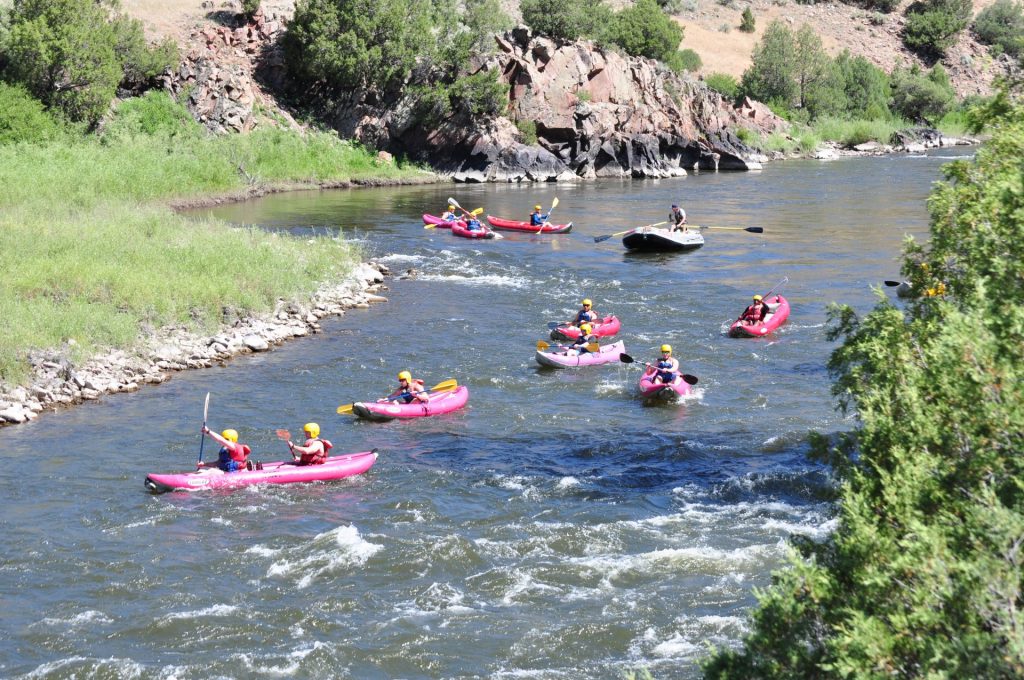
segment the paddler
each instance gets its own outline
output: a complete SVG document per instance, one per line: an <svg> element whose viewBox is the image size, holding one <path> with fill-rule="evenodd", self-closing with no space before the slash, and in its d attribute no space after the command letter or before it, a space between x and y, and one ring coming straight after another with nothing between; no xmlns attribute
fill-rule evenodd
<svg viewBox="0 0 1024 680"><path fill-rule="evenodd" d="M303 425L303 431L307 437L303 445L296 445L290 439L287 443L293 459L300 465L319 465L326 462L329 450L333 447L330 441L319 437L320 427L317 423L311 422Z"/></svg>
<svg viewBox="0 0 1024 680"><path fill-rule="evenodd" d="M741 325L748 326L757 324L764 321L769 311L768 305L764 304L762 295L758 294L753 296L752 304L747 307L738 319Z"/></svg>
<svg viewBox="0 0 1024 680"><path fill-rule="evenodd" d="M251 450L249 446L238 443L238 432L233 429L226 429L219 435L203 425L202 434L209 436L221 445L218 458L217 467L225 472L234 472L244 468L252 469L252 463L248 460ZM203 468L207 465L201 461L197 464L197 468Z"/></svg>
<svg viewBox="0 0 1024 680"><path fill-rule="evenodd" d="M656 371L656 375L651 379L654 384L670 384L674 382L679 374L680 368L679 363L672 355L672 347L668 344L662 344L660 348L662 355L661 359L655 364L646 364L648 368Z"/></svg>
<svg viewBox="0 0 1024 680"><path fill-rule="evenodd" d="M457 221L458 218L454 211L456 209L454 205L449 204L446 211L440 216L443 221L450 222Z"/></svg>
<svg viewBox="0 0 1024 680"><path fill-rule="evenodd" d="M539 205L535 205L534 209L530 216L530 222L531 226L538 227L544 226L548 224L547 219L548 221L549 214L541 214L542 206L538 204Z"/></svg>
<svg viewBox="0 0 1024 680"><path fill-rule="evenodd" d="M483 227L477 216L471 213L467 213L466 218L466 229L471 232L482 231Z"/></svg>
<svg viewBox="0 0 1024 680"><path fill-rule="evenodd" d="M671 231L680 231L684 232L688 231L686 224L686 215L685 210L681 208L679 204L675 203L672 204L669 218L669 222L671 226Z"/></svg>
<svg viewBox="0 0 1024 680"><path fill-rule="evenodd" d="M565 325L578 326L584 323L592 324L598 320L598 314L592 308L592 301L588 298L584 298L581 303L581 310L577 312L576 316L572 321L566 322Z"/></svg>
<svg viewBox="0 0 1024 680"><path fill-rule="evenodd" d="M384 402L389 401L401 401L407 404L414 401L427 402L429 399L428 395L423 386L422 380L412 378L410 371L405 370L398 373L399 387L387 397L378 401Z"/></svg>
<svg viewBox="0 0 1024 680"><path fill-rule="evenodd" d="M597 342L597 337L591 334L592 330L592 326L588 323L584 323L580 325L580 336L572 343L567 351L567 355L574 353L577 355L582 355L591 351L586 345Z"/></svg>

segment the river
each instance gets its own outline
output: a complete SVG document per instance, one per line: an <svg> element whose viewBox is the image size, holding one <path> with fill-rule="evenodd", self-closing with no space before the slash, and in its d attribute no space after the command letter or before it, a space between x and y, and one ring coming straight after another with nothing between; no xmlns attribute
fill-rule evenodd
<svg viewBox="0 0 1024 680"><path fill-rule="evenodd" d="M963 151L917 156L776 163L746 174L701 174L673 180L598 181L573 185L442 185L283 194L214 210L219 217L294 234L339 233L399 274L414 268L415 278L388 280L390 302L324 322L324 333L217 368L179 374L163 385L104 399L0 431L3 556L0 566L0 676L42 678L615 678L644 667L658 678L695 678L709 645L737 645L755 596L786 559L786 539L796 533L822 540L835 525L829 470L806 459L808 431L831 433L852 428L851 418L835 410L827 370L826 307L835 300L867 312L883 279L899 278L898 257L904 235L927 235L926 197L943 164ZM379 448L380 458L369 474L332 483L151 496L142 488L146 472L190 469L198 453L203 397L209 391L211 428L236 428L262 461L287 457L273 430L318 421L338 452ZM620 363L573 372L541 370L534 360L535 341L547 338L547 321L569 319L583 296L622 319L627 353L651 359L662 342L672 343L685 371L700 377L695 395L676 405L647 407L635 396L638 369ZM432 384L453 377L471 390L468 409L428 420L375 424L335 415L337 405L386 394L405 368ZM510 218L560 199L552 219L576 223L571 235L541 236L507 233L501 241L473 242L422 227L421 213L443 211L447 197ZM703 249L674 255L629 256L617 237L596 245L592 237L663 219L676 200L686 208L691 224L764 228L764 234L707 229ZM774 337L731 340L722 332L754 295L785 278L793 316Z"/></svg>

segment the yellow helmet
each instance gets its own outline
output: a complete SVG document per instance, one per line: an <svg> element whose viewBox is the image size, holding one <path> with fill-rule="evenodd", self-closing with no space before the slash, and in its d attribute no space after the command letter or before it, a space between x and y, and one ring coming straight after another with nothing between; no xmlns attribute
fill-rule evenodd
<svg viewBox="0 0 1024 680"><path fill-rule="evenodd" d="M233 443L238 443L238 434L236 430L232 429L225 429L221 434L223 438Z"/></svg>
<svg viewBox="0 0 1024 680"><path fill-rule="evenodd" d="M412 377L410 372L406 370L407 371L401 371L398 375L398 380L412 381Z"/></svg>
<svg viewBox="0 0 1024 680"><path fill-rule="evenodd" d="M592 330L592 325L585 323L580 325L580 330L582 334L586 335L590 334Z"/></svg>
<svg viewBox="0 0 1024 680"><path fill-rule="evenodd" d="M667 344L662 344L664 345L661 345L660 351L664 353L672 353L672 349L671 345Z"/></svg>
<svg viewBox="0 0 1024 680"><path fill-rule="evenodd" d="M756 301L760 301L763 299L761 295L758 294L753 296L753 300Z"/></svg>
<svg viewBox="0 0 1024 680"><path fill-rule="evenodd" d="M538 210L538 211L542 209L542 206L540 205L535 205L534 210Z"/></svg>
<svg viewBox="0 0 1024 680"><path fill-rule="evenodd" d="M449 211L453 211L455 210L455 206L453 205L448 205L448 209Z"/></svg>
<svg viewBox="0 0 1024 680"><path fill-rule="evenodd" d="M592 306L592 301L588 298L582 300L581 305L588 306Z"/></svg>
<svg viewBox="0 0 1024 680"><path fill-rule="evenodd" d="M317 438L320 432L320 427L317 423L312 422L306 423L303 427L303 431L307 434L312 438Z"/></svg>

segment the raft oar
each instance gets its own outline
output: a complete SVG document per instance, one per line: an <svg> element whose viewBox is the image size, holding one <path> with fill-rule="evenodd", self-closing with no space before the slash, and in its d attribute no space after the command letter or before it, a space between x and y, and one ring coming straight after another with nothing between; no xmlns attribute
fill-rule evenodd
<svg viewBox="0 0 1024 680"><path fill-rule="evenodd" d="M585 345L586 349L590 352L596 353L600 351L600 346L596 341ZM540 339L536 344L537 350L542 351L549 349L552 345ZM574 347L568 346L563 346L571 349Z"/></svg>
<svg viewBox="0 0 1024 680"><path fill-rule="evenodd" d="M789 282L788 276L786 276L777 284L767 292L763 295L763 299L769 297L776 289Z"/></svg>
<svg viewBox="0 0 1024 680"><path fill-rule="evenodd" d="M197 467L201 466L203 454L203 449L205 441L205 433L207 421L210 396L210 392L207 392L204 403L203 424L201 431L201 442L198 462Z"/></svg>
<svg viewBox="0 0 1024 680"><path fill-rule="evenodd" d="M699 381L698 377L688 374L681 374L683 381L691 385L696 385ZM619 358L622 363L629 364L637 363L633 357L625 353L620 353ZM643 366L650 366L650 364L644 363Z"/></svg>
<svg viewBox="0 0 1024 680"><path fill-rule="evenodd" d="M734 230L740 230L752 233L764 233L764 227L731 227L713 226L687 225L691 228L700 229Z"/></svg>
<svg viewBox="0 0 1024 680"><path fill-rule="evenodd" d="M551 207L548 213L546 222L542 223L539 228L537 233L539 234L543 232L544 227L546 224L550 224L550 216L553 211L558 204L560 200L556 197L554 197Z"/></svg>
<svg viewBox="0 0 1024 680"><path fill-rule="evenodd" d="M612 234L594 237L595 244L603 241L635 231L638 229L642 229L648 227L654 227L669 223L666 221L645 225L618 232Z"/></svg>
<svg viewBox="0 0 1024 680"><path fill-rule="evenodd" d="M286 442L291 442L291 436L289 431L284 429L277 429L275 432L277 437L282 440ZM290 444L289 451L294 461L296 458L293 447Z"/></svg>
<svg viewBox="0 0 1024 680"><path fill-rule="evenodd" d="M432 387L428 392L433 392L450 391L459 387L456 379L449 379L438 384ZM339 415L350 414L352 413L354 404L350 403L339 406L336 411Z"/></svg>

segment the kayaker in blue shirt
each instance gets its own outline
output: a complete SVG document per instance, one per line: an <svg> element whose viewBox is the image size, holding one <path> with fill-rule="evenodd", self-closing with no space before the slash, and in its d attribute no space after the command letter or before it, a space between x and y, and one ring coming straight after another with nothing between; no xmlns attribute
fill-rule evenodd
<svg viewBox="0 0 1024 680"><path fill-rule="evenodd" d="M441 215L441 219L447 222L457 221L458 218L454 211L455 211L455 205L448 205L446 211Z"/></svg>
<svg viewBox="0 0 1024 680"><path fill-rule="evenodd" d="M209 436L221 445L217 467L225 472L233 472L243 469L252 469L252 463L248 460L251 450L249 446L238 443L238 432L233 429L226 429L219 435L205 426L202 429L203 434ZM206 463L198 462L197 467L206 467Z"/></svg>
<svg viewBox="0 0 1024 680"><path fill-rule="evenodd" d="M541 214L542 206L540 205L535 205L533 213L530 216L530 224L536 227L540 227L547 224L549 214Z"/></svg>
<svg viewBox="0 0 1024 680"><path fill-rule="evenodd" d="M672 204L669 219L671 226L671 231L688 231L686 224L686 212L677 204Z"/></svg>
<svg viewBox="0 0 1024 680"><path fill-rule="evenodd" d="M484 229L476 215L469 214L467 217L467 224L466 229L469 231L480 231Z"/></svg>
<svg viewBox="0 0 1024 680"><path fill-rule="evenodd" d="M581 309L573 320L569 321L564 325L579 326L584 323L594 324L599 318L597 312L592 309L592 303L591 299L587 298L582 300L581 305Z"/></svg>
<svg viewBox="0 0 1024 680"><path fill-rule="evenodd" d="M567 351L567 356L571 351L578 355L583 355L591 351L586 345L597 342L597 337L591 334L593 329L589 323L584 323L580 325L580 336L572 343Z"/></svg>
<svg viewBox="0 0 1024 680"><path fill-rule="evenodd" d="M651 381L656 384L670 384L674 382L679 373L680 368L679 363L672 355L672 347L668 344L661 345L662 358L655 364L648 363L647 366L655 368L658 371Z"/></svg>

